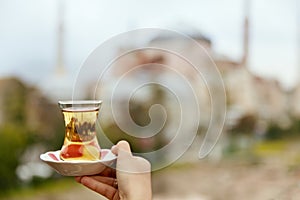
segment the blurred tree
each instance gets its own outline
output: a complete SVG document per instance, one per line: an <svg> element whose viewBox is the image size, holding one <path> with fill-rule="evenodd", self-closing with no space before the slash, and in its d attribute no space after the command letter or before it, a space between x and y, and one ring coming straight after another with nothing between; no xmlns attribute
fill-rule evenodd
<svg viewBox="0 0 300 200"><path fill-rule="evenodd" d="M0 191L4 192L2 191L12 188L16 187L20 181L16 175L15 171L19 164L19 159L25 149L27 145L28 139L26 129L21 126L17 126L14 124L8 123L4 126L0 127L0 137L1 135L0 144L0 163L1 161L0 170Z"/></svg>
<svg viewBox="0 0 300 200"><path fill-rule="evenodd" d="M28 92L26 103L26 110L25 108L26 116L26 124L31 133L32 138L34 143L41 143L49 149L55 150L60 148L63 142L64 134L64 124L62 114L57 104L50 103L48 99L43 96L40 91L32 87Z"/></svg>
<svg viewBox="0 0 300 200"><path fill-rule="evenodd" d="M8 78L10 79L5 79L0 82L0 86L1 92L0 94L1 98L1 105L3 117L2 118L2 123L13 123L17 125L26 123L25 122L25 109L26 93L26 89L27 89L23 83L17 79L15 78Z"/></svg>
<svg viewBox="0 0 300 200"><path fill-rule="evenodd" d="M62 117L57 105L51 104L37 89L29 87L16 78L5 78L0 80L0 163L0 193L2 193L8 189L17 187L21 183L16 174L16 170L20 163L22 155L29 146L36 144L41 144L46 148L50 148L54 150L60 148L63 141L64 133Z"/></svg>
<svg viewBox="0 0 300 200"><path fill-rule="evenodd" d="M28 140L28 130L25 123L25 113L26 91L26 87L22 82L15 78L9 78L7 79L1 80L0 85L1 92L0 95L1 98L0 103L2 117L0 123L0 163L1 161L0 170L1 177L0 182L0 186L1 190L9 189L16 186L19 181L16 175L15 171L19 163L19 158L22 154L26 147Z"/></svg>
<svg viewBox="0 0 300 200"><path fill-rule="evenodd" d="M300 134L300 120L299 118L291 117L291 124L289 128L284 131L285 136L298 136L299 138Z"/></svg>
<svg viewBox="0 0 300 200"><path fill-rule="evenodd" d="M270 123L266 132L265 138L269 140L274 140L279 139L283 137L285 131L277 124L275 123Z"/></svg>
<svg viewBox="0 0 300 200"><path fill-rule="evenodd" d="M257 117L253 115L249 114L240 118L235 126L232 127L232 132L238 134L252 134L254 131L257 121Z"/></svg>
<svg viewBox="0 0 300 200"><path fill-rule="evenodd" d="M258 120L256 116L251 114L247 114L247 115L242 116L233 127L229 130L232 134L229 135L229 139L228 142L226 150L225 148L225 153L229 155L231 154L244 152L242 153L250 157L251 153L251 148L253 144L253 140L256 126L257 124L257 120Z"/></svg>

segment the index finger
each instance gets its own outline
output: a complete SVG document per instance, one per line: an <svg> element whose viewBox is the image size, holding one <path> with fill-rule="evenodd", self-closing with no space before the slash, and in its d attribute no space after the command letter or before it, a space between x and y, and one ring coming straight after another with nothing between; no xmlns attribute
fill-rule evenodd
<svg viewBox="0 0 300 200"><path fill-rule="evenodd" d="M89 177L85 176L81 178L80 183L81 183L88 188L108 198L109 199L119 199L118 196L118 190L110 185L100 182L96 180L92 177Z"/></svg>
<svg viewBox="0 0 300 200"><path fill-rule="evenodd" d="M116 178L116 170L112 168L108 167L107 167L100 173L99 174L99 175L109 177Z"/></svg>

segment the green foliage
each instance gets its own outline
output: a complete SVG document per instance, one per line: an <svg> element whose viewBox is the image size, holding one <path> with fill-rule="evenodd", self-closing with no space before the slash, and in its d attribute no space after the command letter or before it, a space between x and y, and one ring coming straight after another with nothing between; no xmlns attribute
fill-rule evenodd
<svg viewBox="0 0 300 200"><path fill-rule="evenodd" d="M27 148L34 144L40 144L51 150L55 150L60 148L63 142L64 132L62 117L57 105L50 104L48 100L41 95L36 89L28 87L16 78L8 78L6 79L0 80L0 159L0 193L4 193L13 188L18 188L22 183L18 178L16 174L16 170L19 165L23 154ZM37 179L33 180L38 183Z"/></svg>
<svg viewBox="0 0 300 200"><path fill-rule="evenodd" d="M18 178L16 175L16 168L18 167L20 158L28 143L28 130L25 123L25 109L27 90L25 86L22 82L15 78L9 78L11 79L6 79L1 82L1 98L2 102L1 107L2 107L1 114L3 115L0 128L0 163L1 161L0 170L0 191L4 192L3 191L17 186L19 182Z"/></svg>
<svg viewBox="0 0 300 200"><path fill-rule="evenodd" d="M291 118L292 122L291 126L287 129L285 130L285 134L293 136L300 136L300 119L298 118L292 118L292 120Z"/></svg>
<svg viewBox="0 0 300 200"><path fill-rule="evenodd" d="M266 133L265 138L268 140L274 140L281 139L284 135L287 136L283 133L286 131L282 129L278 124L272 123L271 123L268 128Z"/></svg>
<svg viewBox="0 0 300 200"><path fill-rule="evenodd" d="M265 139L270 140L286 139L291 138L296 138L300 136L300 119L294 118L292 118L291 121L291 125L288 127L281 127L278 123L274 123L274 122L269 123L268 129L266 130Z"/></svg>
<svg viewBox="0 0 300 200"><path fill-rule="evenodd" d="M1 135L0 144L1 149L0 154L0 163L1 161L0 170L0 191L12 188L16 186L18 182L18 179L15 172L16 169L19 164L19 159L23 152L27 144L28 138L26 130L24 127L16 126L13 124L7 124L4 126L0 127L0 137Z"/></svg>
<svg viewBox="0 0 300 200"><path fill-rule="evenodd" d="M49 180L38 183L37 184L30 187L14 188L6 193L5 194L1 193L0 194L0 200L4 200L29 199L46 199L45 194L47 194L47 199L51 199L55 196L56 197L57 196L58 197L57 193L61 193L66 191L75 186L77 186L75 181L74 181L73 177L65 177L61 179Z"/></svg>
<svg viewBox="0 0 300 200"><path fill-rule="evenodd" d="M230 141L226 148L225 149L225 155L231 155L240 151L240 149L238 145L235 141L234 139L230 139Z"/></svg>

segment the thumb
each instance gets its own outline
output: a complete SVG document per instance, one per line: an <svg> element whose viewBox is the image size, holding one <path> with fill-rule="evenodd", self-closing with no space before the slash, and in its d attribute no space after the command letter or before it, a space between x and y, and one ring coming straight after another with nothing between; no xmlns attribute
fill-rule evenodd
<svg viewBox="0 0 300 200"><path fill-rule="evenodd" d="M120 156L122 157L126 155L127 156L132 156L131 150L130 146L128 142L124 140L117 142L117 145L113 146L111 150L112 152L113 153L119 157Z"/></svg>
<svg viewBox="0 0 300 200"><path fill-rule="evenodd" d="M117 169L119 172L136 173L149 173L151 170L151 164L145 159L141 157L133 156L128 142L123 140L124 141L120 141L113 147L112 148L112 152L117 155Z"/></svg>

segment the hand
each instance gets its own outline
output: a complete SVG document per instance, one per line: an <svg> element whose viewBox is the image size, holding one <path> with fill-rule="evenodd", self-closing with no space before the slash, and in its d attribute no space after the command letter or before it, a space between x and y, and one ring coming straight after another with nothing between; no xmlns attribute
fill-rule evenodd
<svg viewBox="0 0 300 200"><path fill-rule="evenodd" d="M112 148L112 152L117 155L117 159L116 170L107 167L104 171L97 175L91 176L76 177L76 181L82 184L88 188L106 197L111 200L115 200L122 199L126 200L128 199L133 200L148 199L152 199L151 180L151 166L149 162L143 158L132 155L129 144L125 141L120 141L117 145Z"/></svg>

